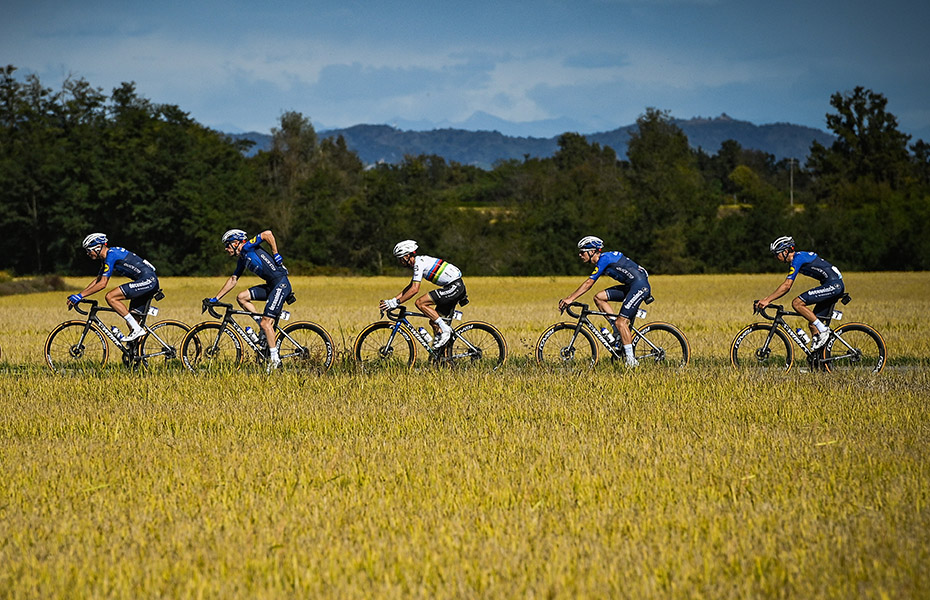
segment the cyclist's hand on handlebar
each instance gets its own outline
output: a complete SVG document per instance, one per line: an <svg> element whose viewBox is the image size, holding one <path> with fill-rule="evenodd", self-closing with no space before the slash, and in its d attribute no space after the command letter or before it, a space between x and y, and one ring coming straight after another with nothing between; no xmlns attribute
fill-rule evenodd
<svg viewBox="0 0 930 600"><path fill-rule="evenodd" d="M67 301L69 309L80 302L83 298L82 294L78 293L74 294L68 296Z"/></svg>
<svg viewBox="0 0 930 600"><path fill-rule="evenodd" d="M759 313L763 311L769 303L764 303L760 300L755 300L753 303L753 309L755 313Z"/></svg>
<svg viewBox="0 0 930 600"><path fill-rule="evenodd" d="M210 304L214 304L218 302L218 298L216 297L213 297L205 299L205 302Z"/></svg>
<svg viewBox="0 0 930 600"><path fill-rule="evenodd" d="M564 312L567 307L572 303L565 298L559 300L559 304L558 304L560 312Z"/></svg>
<svg viewBox="0 0 930 600"><path fill-rule="evenodd" d="M396 298L390 298L381 301L379 305L380 310L383 312L397 307L399 303Z"/></svg>

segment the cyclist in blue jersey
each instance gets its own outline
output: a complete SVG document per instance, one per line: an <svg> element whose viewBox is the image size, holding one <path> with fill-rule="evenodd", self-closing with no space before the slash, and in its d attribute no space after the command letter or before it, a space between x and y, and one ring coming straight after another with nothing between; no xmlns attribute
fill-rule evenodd
<svg viewBox="0 0 930 600"><path fill-rule="evenodd" d="M138 322L146 317L142 312L148 302L160 288L154 265L122 247L107 247L108 237L102 233L92 233L85 237L82 245L89 257L103 262L96 278L83 290L79 293L68 296L67 300L69 307L76 304L85 297L93 294L107 287L110 276L116 275L128 277L131 281L110 290L105 297L107 304L125 320L131 331L126 336L120 335L122 341L129 342L137 339L147 333ZM129 309L123 302L130 299ZM138 321L133 313L139 316Z"/></svg>
<svg viewBox="0 0 930 600"><path fill-rule="evenodd" d="M460 269L445 260L425 255L417 255L418 244L413 240L404 240L395 245L393 253L400 263L413 269L413 275L409 284L398 295L379 302L382 311L394 308L410 299L419 292L420 282L424 279L440 287L416 299L415 306L429 318L435 337L434 348L440 348L448 342L452 334L452 329L441 316L449 316L454 310L456 305L460 300L464 304L467 293Z"/></svg>
<svg viewBox="0 0 930 600"><path fill-rule="evenodd" d="M261 318L256 319L268 343L270 352L269 371L277 368L280 364L278 349L274 342L275 338L273 326L274 320L281 314L285 301L293 294L287 271L283 264L283 258L278 252L276 241L272 232L268 229L249 239L245 231L238 229L230 229L222 235L222 242L229 255L238 257L236 269L224 284L215 297L209 299L210 302L216 302L237 285L239 278L247 268L266 282L249 288L237 294L237 301L243 309L252 312L257 312L252 301L265 301L265 306ZM264 241L271 249L271 254L261 246Z"/></svg>
<svg viewBox="0 0 930 600"><path fill-rule="evenodd" d="M808 320L812 336L811 348L816 351L828 341L830 332L828 325L835 304L843 296L845 289L842 275L838 268L812 252L795 251L795 242L792 237L782 236L770 244L770 250L777 259L790 265L789 272L784 282L771 294L755 303L757 309L764 308L773 301L785 295L791 288L799 273L818 280L819 285L797 296L792 302L792 308ZM813 304L814 309L808 308Z"/></svg>
<svg viewBox="0 0 930 600"><path fill-rule="evenodd" d="M646 270L619 251L603 251L604 241L594 236L586 236L578 242L579 255L582 261L596 265L593 273L570 295L559 301L559 309L563 310L592 287L601 275L607 275L620 283L595 294L594 300L599 310L611 314L607 319L622 344L628 367L638 367L638 362L634 356L630 325L641 303L651 295L651 289ZM622 302L619 315L615 317L610 302Z"/></svg>

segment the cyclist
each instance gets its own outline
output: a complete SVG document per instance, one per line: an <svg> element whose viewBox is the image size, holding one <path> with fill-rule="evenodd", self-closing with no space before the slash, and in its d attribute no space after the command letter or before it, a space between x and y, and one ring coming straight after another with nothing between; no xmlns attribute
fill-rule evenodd
<svg viewBox="0 0 930 600"><path fill-rule="evenodd" d="M160 288L155 268L150 262L121 247L108 247L108 237L102 233L92 233L83 238L82 247L92 259L103 261L96 278L81 292L68 296L67 300L69 308L87 297L103 289L108 285L109 279L113 274L128 277L131 281L110 290L105 297L107 304L119 315L123 317L130 329L130 333L124 336L119 334L120 339L124 342L129 342L137 339L147 333L133 314L139 315L140 320L144 321L145 316L142 312L149 301ZM126 298L130 300L129 309L123 302Z"/></svg>
<svg viewBox="0 0 930 600"><path fill-rule="evenodd" d="M215 297L208 299L212 303L217 302L238 283L238 279L247 268L266 282L249 288L237 294L237 302L243 309L253 313L257 312L252 301L265 301L265 307L261 317L256 319L265 338L268 342L270 352L268 370L273 370L280 366L278 349L274 342L275 338L273 326L274 320L281 314L285 301L293 294L287 271L283 264L283 258L278 252L276 241L272 232L268 229L249 239L245 231L238 229L230 229L223 234L222 241L227 253L239 259L234 273L229 277ZM264 241L271 248L271 254L261 246Z"/></svg>
<svg viewBox="0 0 930 600"><path fill-rule="evenodd" d="M425 255L417 255L418 243L413 240L403 240L394 246L393 253L399 262L405 266L413 269L412 279L400 294L379 302L382 311L394 308L410 299L419 292L420 282L424 279L440 287L415 299L415 306L429 318L435 335L434 348L439 349L448 342L452 334L452 328L441 317L447 317L454 311L456 304L460 301L465 304L467 294L460 269L445 260Z"/></svg>
<svg viewBox="0 0 930 600"><path fill-rule="evenodd" d="M607 319L621 343L625 354L625 361L628 367L638 367L638 362L633 353L632 336L630 325L641 303L651 295L651 289L646 270L619 251L603 251L603 240L594 236L585 236L577 244L581 260L595 265L593 273L570 295L559 301L559 309L564 311L566 307L589 290L601 275L608 275L620 283L596 293L593 300L601 312L610 313ZM622 302L619 317L615 317L610 302Z"/></svg>
<svg viewBox="0 0 930 600"><path fill-rule="evenodd" d="M777 259L790 265L789 271L786 279L773 293L755 302L755 308L760 311L773 301L785 295L791 288L799 273L817 280L820 285L801 294L792 300L792 308L808 320L812 336L811 349L816 350L822 347L829 339L830 331L828 325L824 323L823 319L829 320L836 302L843 296L845 290L842 275L838 268L812 252L795 251L795 242L791 236L781 236L770 244L770 250ZM807 307L814 305L813 311Z"/></svg>

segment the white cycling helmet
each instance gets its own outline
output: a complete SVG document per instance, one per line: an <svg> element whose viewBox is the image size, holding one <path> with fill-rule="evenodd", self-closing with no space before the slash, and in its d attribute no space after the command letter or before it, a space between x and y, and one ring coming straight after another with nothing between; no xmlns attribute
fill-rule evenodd
<svg viewBox="0 0 930 600"><path fill-rule="evenodd" d="M397 258L401 258L411 253L414 253L418 248L417 242L413 240L404 240L396 244L393 249L393 255Z"/></svg>
<svg viewBox="0 0 930 600"><path fill-rule="evenodd" d="M770 245L770 251L776 255L786 250L795 248L795 242L793 238L789 236L782 236L773 241Z"/></svg>
<svg viewBox="0 0 930 600"><path fill-rule="evenodd" d="M579 250L599 250L603 248L604 244L602 239L595 236L585 236L578 242L577 246Z"/></svg>
<svg viewBox="0 0 930 600"><path fill-rule="evenodd" d="M223 234L222 238L222 242L224 245L232 241L246 240L248 236L246 232L240 229L230 229Z"/></svg>
<svg viewBox="0 0 930 600"><path fill-rule="evenodd" d="M109 241L105 233L91 233L85 237L82 243L82 247L86 250L95 249L106 244Z"/></svg>

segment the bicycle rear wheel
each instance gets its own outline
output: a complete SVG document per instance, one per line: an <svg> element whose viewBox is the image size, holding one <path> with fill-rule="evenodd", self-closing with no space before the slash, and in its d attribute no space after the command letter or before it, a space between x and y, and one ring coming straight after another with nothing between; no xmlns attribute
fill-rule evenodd
<svg viewBox="0 0 930 600"><path fill-rule="evenodd" d="M634 355L639 362L639 369L645 370L652 369L664 369L685 367L689 363L690 355L690 347L687 339L681 331L669 323L653 322L639 329L640 335L635 335L632 341L634 351Z"/></svg>
<svg viewBox="0 0 930 600"><path fill-rule="evenodd" d="M594 337L584 328L576 330L576 324L568 323L556 323L543 332L536 345L535 354L538 364L561 369L593 368L599 359Z"/></svg>
<svg viewBox="0 0 930 600"><path fill-rule="evenodd" d="M242 360L242 343L239 337L234 331L215 322L203 322L192 327L183 340L181 348L181 358L185 367L194 372L214 372L235 371L240 367Z"/></svg>
<svg viewBox="0 0 930 600"><path fill-rule="evenodd" d="M824 348L824 365L830 372L849 372L880 373L885 365L886 357L886 347L883 339L879 333L870 326L862 323L849 323L836 328Z"/></svg>
<svg viewBox="0 0 930 600"><path fill-rule="evenodd" d="M282 369L306 372L322 373L329 369L333 363L335 351L333 342L330 336L322 326L311 322L298 322L290 325L278 334L277 344Z"/></svg>
<svg viewBox="0 0 930 600"><path fill-rule="evenodd" d="M733 340L730 351L731 364L739 369L754 370L788 371L791 367L793 362L793 349L787 336L779 329L772 324L762 323L754 323L743 329Z"/></svg>
<svg viewBox="0 0 930 600"><path fill-rule="evenodd" d="M358 335L353 348L353 355L365 370L375 370L389 368L406 369L412 366L416 358L417 349L410 331L403 325L399 326L395 332L395 324L387 321L381 321L370 324Z"/></svg>
<svg viewBox="0 0 930 600"><path fill-rule="evenodd" d="M46 364L54 371L60 374L82 374L100 369L107 361L109 349L106 339L98 327L85 321L69 321L59 324L49 335L45 344L45 354Z"/></svg>
<svg viewBox="0 0 930 600"><path fill-rule="evenodd" d="M141 341L140 347L141 357L143 362L149 370L162 371L172 369L184 369L181 359L181 349L184 338L190 330L190 326L176 320L163 320L151 326L150 331Z"/></svg>
<svg viewBox="0 0 930 600"><path fill-rule="evenodd" d="M445 356L456 368L467 368L489 370L495 370L504 364L507 354L507 344L501 333L491 324L484 322L473 321L465 323L456 329L452 342L447 348Z"/></svg>

